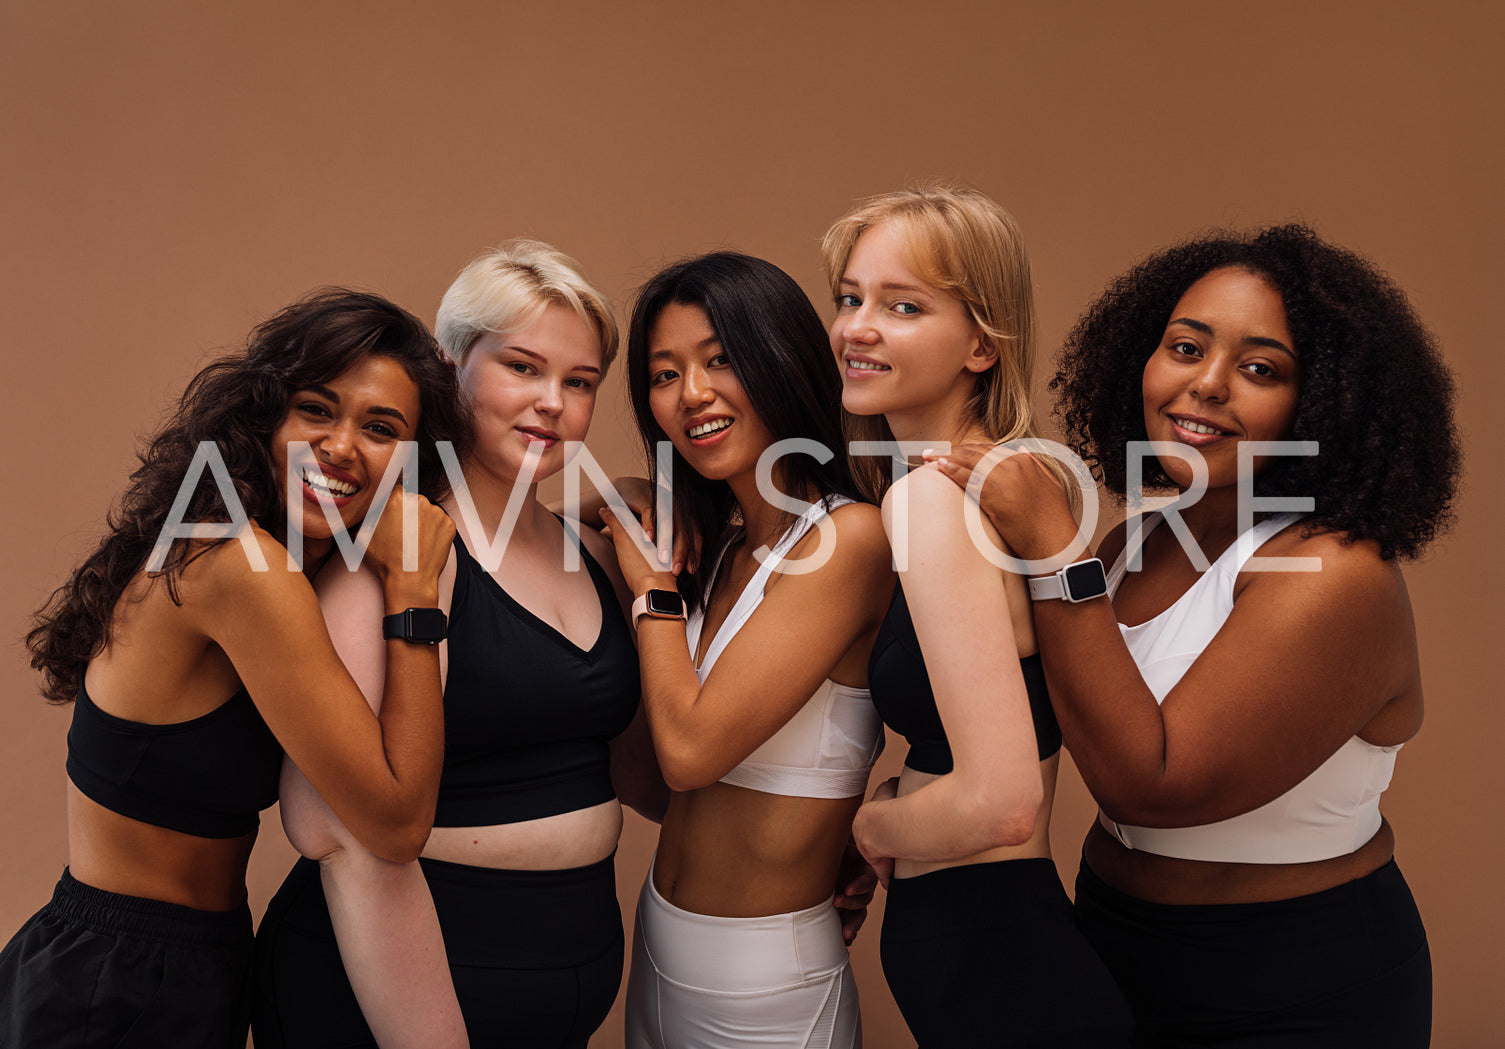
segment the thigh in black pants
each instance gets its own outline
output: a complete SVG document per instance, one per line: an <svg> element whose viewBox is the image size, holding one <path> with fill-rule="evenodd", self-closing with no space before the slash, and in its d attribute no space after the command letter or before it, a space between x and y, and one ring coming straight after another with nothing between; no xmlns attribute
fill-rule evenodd
<svg viewBox="0 0 1505 1049"><path fill-rule="evenodd" d="M623 936L612 857L590 866L560 871L494 870L428 860L420 860L433 895L454 982L472 1049L583 1047L609 1011L620 985L623 962ZM253 1032L258 1049L373 1049L375 1044L346 978L335 941L316 862L302 860L270 903L258 934Z"/></svg>
<svg viewBox="0 0 1505 1049"><path fill-rule="evenodd" d="M1430 1042L1431 968L1425 932L1409 889L1393 860L1369 876L1316 894L1267 903L1179 906L1149 903L1107 887L1083 862L1078 876L1076 907L1081 926L1121 984L1140 1023L1142 1045L1161 1047L1229 1047L1233 1049L1327 1049L1359 1045L1369 1049L1424 1049Z"/></svg>
<svg viewBox="0 0 1505 1049"><path fill-rule="evenodd" d="M1126 1047L1132 1045L1133 1021L1123 997L1108 972L1076 927L1070 904L1050 859L1024 859L954 867L891 882L881 936L882 963L890 988L921 1049L972 1047Z"/></svg>

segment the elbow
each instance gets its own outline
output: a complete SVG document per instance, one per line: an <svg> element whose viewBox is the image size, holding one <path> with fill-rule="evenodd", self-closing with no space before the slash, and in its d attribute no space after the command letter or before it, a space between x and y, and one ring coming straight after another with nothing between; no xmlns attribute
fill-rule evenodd
<svg viewBox="0 0 1505 1049"><path fill-rule="evenodd" d="M361 845L372 854L384 860L398 864L411 863L419 857L425 847L432 828L434 811L431 806L421 817L396 820L378 827L374 827L358 837Z"/></svg>
<svg viewBox="0 0 1505 1049"><path fill-rule="evenodd" d="M1035 833L1039 814L1044 801L1043 785L1037 775L1023 784L1014 786L1003 792L991 792L975 802L975 825L979 827L985 843L982 848L992 848L1021 845L1030 841Z"/></svg>
<svg viewBox="0 0 1505 1049"><path fill-rule="evenodd" d="M676 792L689 792L709 786L719 780L726 770L715 767L706 760L706 755L689 740L656 742L655 747L663 780L670 790Z"/></svg>

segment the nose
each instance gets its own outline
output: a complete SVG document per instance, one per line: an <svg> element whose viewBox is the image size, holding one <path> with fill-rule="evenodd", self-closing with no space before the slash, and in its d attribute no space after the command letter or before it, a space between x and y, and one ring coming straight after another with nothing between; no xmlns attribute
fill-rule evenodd
<svg viewBox="0 0 1505 1049"><path fill-rule="evenodd" d="M709 374L698 366L692 365L686 369L680 388L680 402L685 408L692 409L711 403L715 396Z"/></svg>
<svg viewBox="0 0 1505 1049"><path fill-rule="evenodd" d="M1226 401L1229 393L1230 370L1233 366L1231 361L1218 356L1207 357L1193 377L1190 387L1190 393L1200 401L1222 403Z"/></svg>
<svg viewBox="0 0 1505 1049"><path fill-rule="evenodd" d="M328 429L319 443L319 449L325 461L333 465L348 463L353 459L356 439L355 426L353 422L337 422Z"/></svg>
<svg viewBox="0 0 1505 1049"><path fill-rule="evenodd" d="M860 306L843 316L839 317L833 326L833 333L837 333L841 342L859 345L869 345L877 340L877 330L872 319L872 308L865 302Z"/></svg>
<svg viewBox="0 0 1505 1049"><path fill-rule="evenodd" d="M553 416L561 413L563 406L563 399L562 388L558 382L542 382L538 390L535 400L535 409L542 414Z"/></svg>

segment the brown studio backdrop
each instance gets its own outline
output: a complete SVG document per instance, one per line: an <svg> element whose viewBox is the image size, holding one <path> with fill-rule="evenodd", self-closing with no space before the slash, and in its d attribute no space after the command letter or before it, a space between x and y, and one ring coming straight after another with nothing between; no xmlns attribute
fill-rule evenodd
<svg viewBox="0 0 1505 1049"><path fill-rule="evenodd" d="M1505 842L1495 804L1505 783L1494 749L1505 730L1488 643L1497 625L1502 563L1485 531L1501 514L1484 410L1502 375L1484 305L1503 278L1499 261L1498 17L1483 4L1365 5L932 5L925 10L887 1L848 5L626 5L358 4L225 6L10 3L1 10L4 261L5 462L3 630L12 639L93 538L132 461L132 447L210 351L238 345L250 325L315 285L340 282L381 291L429 319L447 282L481 247L515 235L540 236L576 255L625 313L633 288L668 258L732 246L786 267L829 315L816 249L819 233L858 196L938 174L971 181L1013 209L1030 238L1046 350L1103 282L1152 247L1202 227L1300 218L1380 261L1410 293L1441 339L1458 377L1470 475L1456 530L1422 563L1408 569L1430 698L1426 729L1406 748L1384 805L1431 937L1436 975L1436 1045L1491 1045L1501 1021L1492 990L1505 958L1505 915L1496 890ZM3 649L0 935L8 935L43 901L66 859L62 766L68 713L41 703L19 642ZM881 898L854 955L872 1049L909 1044L876 962ZM636 468L635 439L618 370L603 391L589 446L612 471ZM1069 886L1092 807L1074 773L1062 775L1053 830L1057 859ZM251 896L258 913L293 858L272 812L252 866ZM624 913L629 915L654 842L651 827L633 817L617 857ZM620 1041L620 1002L596 1044ZM904 748L892 743L877 777L896 768Z"/></svg>

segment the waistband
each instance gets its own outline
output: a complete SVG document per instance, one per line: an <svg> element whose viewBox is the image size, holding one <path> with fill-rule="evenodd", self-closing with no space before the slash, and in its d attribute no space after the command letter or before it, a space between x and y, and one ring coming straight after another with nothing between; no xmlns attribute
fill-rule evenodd
<svg viewBox="0 0 1505 1049"><path fill-rule="evenodd" d="M923 939L964 929L972 930L1009 928L1064 916L1070 920L1071 907L1053 860L1042 856L951 866L909 878L895 878L890 883L884 918L884 936Z"/></svg>
<svg viewBox="0 0 1505 1049"><path fill-rule="evenodd" d="M800 985L831 975L849 964L839 917L829 899L805 909L782 914L744 918L704 915L681 909L663 898L654 885L651 865L637 907L637 929L653 965L663 978L684 986L723 993L760 993Z"/></svg>
<svg viewBox="0 0 1505 1049"><path fill-rule="evenodd" d="M102 890L77 881L66 867L54 891L49 910L64 920L103 934L134 936L177 945L222 948L244 947L250 943L251 917L247 902L230 911L205 911L169 902L136 897Z"/></svg>

